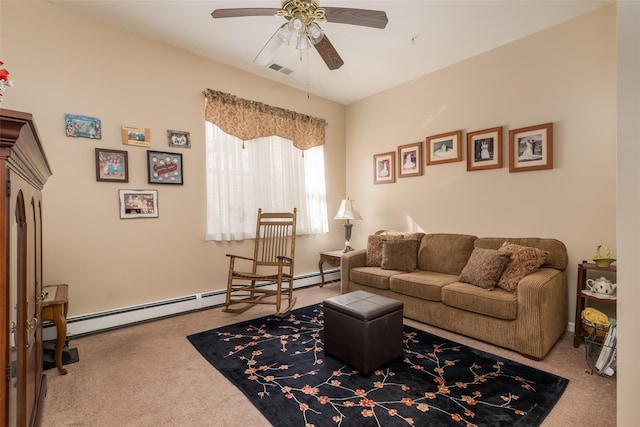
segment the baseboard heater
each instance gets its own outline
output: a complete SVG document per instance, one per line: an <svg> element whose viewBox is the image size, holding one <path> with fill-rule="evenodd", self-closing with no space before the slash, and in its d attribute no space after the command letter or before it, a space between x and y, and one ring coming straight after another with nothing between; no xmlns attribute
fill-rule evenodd
<svg viewBox="0 0 640 427"><path fill-rule="evenodd" d="M213 308L224 304L226 289L219 289L214 291L126 307L83 315L68 317L67 322L67 337L78 337L108 330L132 325L138 323L154 320L200 310ZM309 287L320 284L320 273L294 277L294 289ZM43 340L56 339L56 329L52 322L46 322L43 326ZM340 269L325 271L325 283L340 281ZM275 283L264 283L256 286L270 288L275 288Z"/></svg>

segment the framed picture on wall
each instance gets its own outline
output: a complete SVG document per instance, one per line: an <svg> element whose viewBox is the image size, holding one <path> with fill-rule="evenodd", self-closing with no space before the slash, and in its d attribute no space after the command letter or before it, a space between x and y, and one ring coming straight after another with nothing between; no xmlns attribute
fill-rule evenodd
<svg viewBox="0 0 640 427"><path fill-rule="evenodd" d="M409 177L422 175L422 143L420 142L409 144L398 146L398 177Z"/></svg>
<svg viewBox="0 0 640 427"><path fill-rule="evenodd" d="M148 173L148 184L172 184L183 185L183 171L182 154L178 153L162 152L149 150L147 151Z"/></svg>
<svg viewBox="0 0 640 427"><path fill-rule="evenodd" d="M141 128L125 126L122 126L122 141L124 145L130 145L146 147L150 147L151 143L150 138L150 128Z"/></svg>
<svg viewBox="0 0 640 427"><path fill-rule="evenodd" d="M545 123L545 124L510 130L509 133L509 172L516 172L549 169L553 169L553 123Z"/></svg>
<svg viewBox="0 0 640 427"><path fill-rule="evenodd" d="M170 147L185 148L190 148L190 133L185 131L167 130L168 144Z"/></svg>
<svg viewBox="0 0 640 427"><path fill-rule="evenodd" d="M430 136L426 138L427 165L432 165L453 162L457 162L462 160L461 145L462 132L461 130Z"/></svg>
<svg viewBox="0 0 640 427"><path fill-rule="evenodd" d="M374 184L378 184L395 183L395 152L388 152L386 153L376 154L373 159L374 163Z"/></svg>
<svg viewBox="0 0 640 427"><path fill-rule="evenodd" d="M131 190L119 189L120 207L120 219L139 218L156 218L159 216L158 207L158 190Z"/></svg>
<svg viewBox="0 0 640 427"><path fill-rule="evenodd" d="M93 139L101 139L101 120L98 118L86 116L70 114L65 114L65 121L66 135L70 137L81 137Z"/></svg>
<svg viewBox="0 0 640 427"><path fill-rule="evenodd" d="M96 180L104 182L128 182L128 151L95 148L96 174Z"/></svg>
<svg viewBox="0 0 640 427"><path fill-rule="evenodd" d="M467 133L467 171L502 168L502 139L503 127L498 127Z"/></svg>

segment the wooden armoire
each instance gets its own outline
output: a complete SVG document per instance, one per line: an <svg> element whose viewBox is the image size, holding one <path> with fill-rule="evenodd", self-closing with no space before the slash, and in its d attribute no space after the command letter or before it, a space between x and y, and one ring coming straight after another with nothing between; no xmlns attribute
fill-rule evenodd
<svg viewBox="0 0 640 427"><path fill-rule="evenodd" d="M0 391L0 401L5 405L0 415L0 426L28 426L39 425L46 391L46 377L43 373L42 358L43 353L41 312L43 299L42 236L42 199L41 192L45 183L51 174L32 115L28 113L9 110L0 108L0 164L1 186L0 213L4 226L1 233L2 256L0 262L1 287L0 292L0 327L2 338L0 360L5 370L5 382Z"/></svg>

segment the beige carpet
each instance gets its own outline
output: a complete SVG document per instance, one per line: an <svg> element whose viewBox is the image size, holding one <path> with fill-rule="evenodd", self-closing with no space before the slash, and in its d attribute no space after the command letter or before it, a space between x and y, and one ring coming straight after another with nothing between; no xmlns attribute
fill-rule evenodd
<svg viewBox="0 0 640 427"><path fill-rule="evenodd" d="M246 426L257 427L270 425L238 389L231 384L208 363L186 339L187 335L248 319L271 314L274 306L258 306L240 315L224 313L219 308L197 312L70 340L69 346L78 348L80 361L66 366L69 372L67 376L60 376L56 369L47 370L48 388L42 423L42 427L81 426L101 427L124 426L180 426L184 427L223 426ZM560 375L570 380L568 387L561 399L543 423L545 427L562 427L584 425L604 427L616 425L616 379L588 373L584 344L577 349L572 347L573 335L567 333L540 363L523 358L519 354L412 321L406 320L407 324L449 339ZM339 293L339 283L332 283L320 288L314 287L296 291L298 299L297 308L316 303Z"/></svg>

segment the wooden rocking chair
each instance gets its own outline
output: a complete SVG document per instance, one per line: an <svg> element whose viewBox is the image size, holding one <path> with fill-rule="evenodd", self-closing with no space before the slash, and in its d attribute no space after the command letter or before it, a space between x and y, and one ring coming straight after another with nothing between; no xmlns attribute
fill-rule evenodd
<svg viewBox="0 0 640 427"><path fill-rule="evenodd" d="M293 296L294 265L296 222L297 208L291 213L264 213L259 208L258 213L254 252L253 258L227 254L230 259L229 271L224 312L240 313L245 311L257 304L272 304L276 306L276 316L281 317L286 317L292 309L296 300ZM249 267L243 271L236 269L236 261ZM283 299L287 301L286 308L282 309ZM240 305L236 308L231 307L236 304Z"/></svg>

